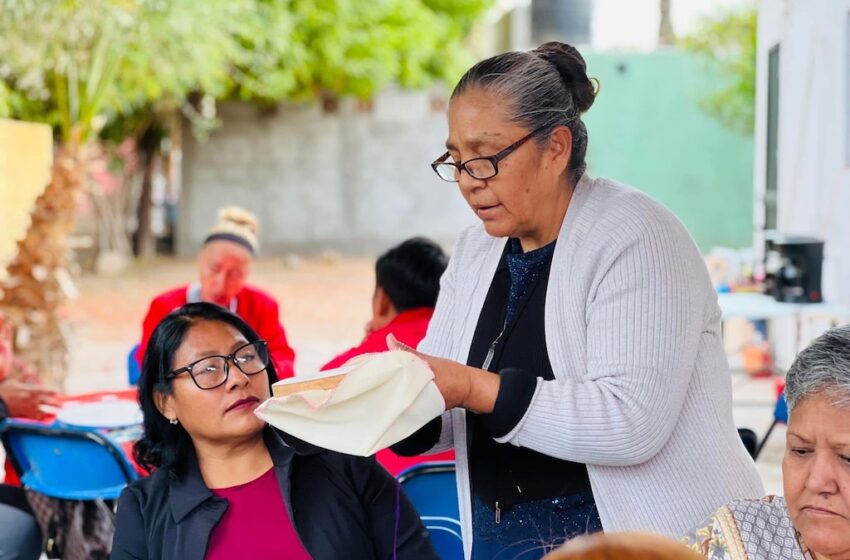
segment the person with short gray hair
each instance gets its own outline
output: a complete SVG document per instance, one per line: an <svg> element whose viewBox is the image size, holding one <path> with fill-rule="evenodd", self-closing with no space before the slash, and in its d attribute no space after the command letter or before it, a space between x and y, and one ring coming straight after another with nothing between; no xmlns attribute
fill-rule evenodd
<svg viewBox="0 0 850 560"><path fill-rule="evenodd" d="M686 229L671 212L642 192L609 179L590 177L587 164L588 132L583 120L600 90L578 49L555 41L526 52L507 52L477 63L461 78L449 100L446 149L431 165L439 178L455 186L479 221L461 234L442 280L437 307L418 354L430 364L448 411L393 449L404 456L455 449L465 558L531 560L578 534L601 531L646 530L677 537L724 502L741 495L759 497L764 491L753 463L739 439L732 415L731 377L720 337L720 309L702 257ZM713 465L722 456L723 471Z"/></svg>
<svg viewBox="0 0 850 560"><path fill-rule="evenodd" d="M684 539L692 548L711 559L755 560L764 558L790 560L850 560L850 324L830 329L815 340L797 356L786 377L785 395L789 408L789 421L786 434L786 449L782 466L785 497L769 496L760 500L739 500L724 506Z"/></svg>
<svg viewBox="0 0 850 560"><path fill-rule="evenodd" d="M808 397L817 394L831 397L837 406L850 406L850 325L832 328L819 337L799 354L786 375L785 396L790 412L799 403Z"/></svg>

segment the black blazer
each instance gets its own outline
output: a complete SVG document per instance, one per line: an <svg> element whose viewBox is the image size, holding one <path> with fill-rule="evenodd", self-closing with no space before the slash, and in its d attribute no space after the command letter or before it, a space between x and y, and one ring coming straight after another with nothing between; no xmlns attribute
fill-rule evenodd
<svg viewBox="0 0 850 560"><path fill-rule="evenodd" d="M367 560L402 559L439 559L419 516L394 479L372 458L354 457L299 444L297 450L287 445L276 430L267 427L263 435L271 455L282 495L296 531L308 553L316 560L347 559ZM121 494L118 503L112 560L202 560L206 553L210 535L226 510L227 501L214 495L205 485L196 458L193 454L186 476L178 477L168 470L160 469L148 477L131 483ZM274 538L274 535L245 535L245 538ZM395 533L397 498L399 509L397 537Z"/></svg>

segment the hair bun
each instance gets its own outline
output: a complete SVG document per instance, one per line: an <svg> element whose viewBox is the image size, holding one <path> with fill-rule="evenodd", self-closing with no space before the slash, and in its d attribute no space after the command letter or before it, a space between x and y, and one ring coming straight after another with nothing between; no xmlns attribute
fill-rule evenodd
<svg viewBox="0 0 850 560"><path fill-rule="evenodd" d="M221 234L235 235L247 242L253 251L258 250L258 242L259 224L255 215L241 207L233 206L229 206L220 209L218 213L218 220L216 224L210 232L210 236Z"/></svg>
<svg viewBox="0 0 850 560"><path fill-rule="evenodd" d="M532 52L555 67L566 87L572 94L576 106L580 114L586 112L592 105L598 91L598 80L588 78L586 71L586 62L576 48L568 44L554 41L542 44Z"/></svg>
<svg viewBox="0 0 850 560"><path fill-rule="evenodd" d="M255 235L258 233L259 227L258 222L255 215L241 207L233 206L229 206L220 209L218 213L218 225L231 225L242 228L246 228Z"/></svg>

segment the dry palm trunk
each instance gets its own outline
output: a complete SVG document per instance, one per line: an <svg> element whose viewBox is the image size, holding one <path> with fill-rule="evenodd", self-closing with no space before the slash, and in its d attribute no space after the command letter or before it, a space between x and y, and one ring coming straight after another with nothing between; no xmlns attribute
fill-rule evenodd
<svg viewBox="0 0 850 560"><path fill-rule="evenodd" d="M74 289L68 269L67 238L73 229L78 196L83 187L86 169L84 151L75 143L56 154L51 181L36 201L31 217L31 223L25 237L17 243L17 254L7 267L7 280L3 283L0 307L10 318L17 329L16 353L32 366L46 385L61 389L68 367L68 351L67 338L59 312L61 304Z"/></svg>

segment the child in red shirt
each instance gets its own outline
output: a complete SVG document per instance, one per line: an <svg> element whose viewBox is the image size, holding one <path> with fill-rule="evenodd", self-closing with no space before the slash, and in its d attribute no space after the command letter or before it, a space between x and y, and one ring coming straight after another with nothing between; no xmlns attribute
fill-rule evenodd
<svg viewBox="0 0 850 560"><path fill-rule="evenodd" d="M342 353L323 366L322 370L340 367L350 359L364 354L388 351L386 340L388 334L393 334L400 342L415 348L424 337L438 297L440 279L448 263L448 258L441 248L432 241L421 237L409 239L380 256L376 263L376 285L372 300L372 317L366 326L366 336L360 344ZM396 475L407 468L423 461L422 457L400 457L387 449L377 453L377 459L391 474ZM454 452L448 452L429 456L427 460L454 460Z"/></svg>

